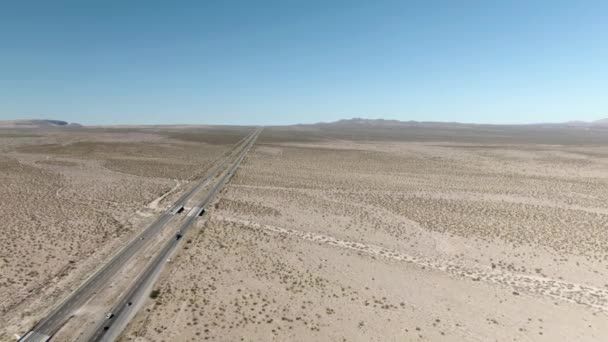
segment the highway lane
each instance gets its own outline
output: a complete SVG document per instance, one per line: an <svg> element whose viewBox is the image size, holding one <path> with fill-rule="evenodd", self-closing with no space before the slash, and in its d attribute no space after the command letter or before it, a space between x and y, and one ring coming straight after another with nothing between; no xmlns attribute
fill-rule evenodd
<svg viewBox="0 0 608 342"><path fill-rule="evenodd" d="M223 161L214 167L211 172L207 172L207 174L203 181L199 182L197 186L191 188L190 190L183 194L169 210L170 213L175 214L181 209L184 208L187 203L194 195L202 190L208 183L211 179L211 177L217 174L218 170L226 166L232 155L238 150L238 146L245 146L250 139L254 136L255 132L247 136L237 142L234 147L223 160Z"/></svg>
<svg viewBox="0 0 608 342"><path fill-rule="evenodd" d="M147 244L149 240L161 231L163 227L171 221L175 216L167 213L163 213L139 235L124 248L74 292L56 308L44 319L39 322L32 331L18 341L44 341L54 334L69 319L71 314L83 305L104 286L105 286L114 274L118 272L125 263L134 255Z"/></svg>
<svg viewBox="0 0 608 342"><path fill-rule="evenodd" d="M106 285L122 268L127 263L154 237L159 234L164 227L175 218L176 208L184 207L193 196L215 178L217 174L232 158L235 153L244 151L255 136L259 132L256 130L242 141L238 142L231 153L195 186L179 198L170 210L162 214L136 237L131 241L107 263L90 277L85 282L54 309L31 330L18 340L30 342L48 341L67 321L77 309L81 307Z"/></svg>
<svg viewBox="0 0 608 342"><path fill-rule="evenodd" d="M163 248L158 254L147 266L132 285L118 301L110 312L112 313L113 317L104 319L86 341L112 341L116 339L144 302L147 294L150 290L164 268L166 262L178 248L183 238L177 238L177 236L172 236ZM203 212L234 174L247 153L255 142L255 140L261 131L261 129L255 132L254 138L250 141L231 166L216 183L200 203L188 214L186 219L180 227L178 231L181 236L185 236L198 216Z"/></svg>

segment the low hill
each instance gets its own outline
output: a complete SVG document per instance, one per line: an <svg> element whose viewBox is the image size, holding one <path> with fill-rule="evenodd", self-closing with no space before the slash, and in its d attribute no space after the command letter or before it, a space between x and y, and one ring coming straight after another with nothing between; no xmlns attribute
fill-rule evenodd
<svg viewBox="0 0 608 342"><path fill-rule="evenodd" d="M353 119L344 119L332 122L321 122L310 125L298 125L302 126L333 127L337 128L341 127L346 128L393 128L416 127L437 127L435 128L459 127L498 126L507 126L536 127L540 126L567 127L608 127L608 118L590 122L582 121L571 121L563 123L548 123L504 125L488 124L461 123L457 122L442 122L420 121L406 121L379 119L351 118Z"/></svg>
<svg viewBox="0 0 608 342"><path fill-rule="evenodd" d="M393 128L416 127L424 126L443 127L466 126L470 126L475 124L469 124L453 122L437 122L415 121L403 121L388 119L375 119L353 118L351 119L344 119L332 122L323 122L312 124L312 126L327 127L333 127L337 128L341 127L348 128Z"/></svg>
<svg viewBox="0 0 608 342"><path fill-rule="evenodd" d="M31 120L12 120L0 121L0 128L26 128L30 129L41 128L55 128L78 127L82 127L82 125L75 123L71 123L64 121L60 120L40 119L35 119Z"/></svg>

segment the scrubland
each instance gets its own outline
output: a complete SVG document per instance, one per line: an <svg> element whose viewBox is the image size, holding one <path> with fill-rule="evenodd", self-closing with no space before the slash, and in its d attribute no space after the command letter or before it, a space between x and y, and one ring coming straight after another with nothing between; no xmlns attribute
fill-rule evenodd
<svg viewBox="0 0 608 342"><path fill-rule="evenodd" d="M50 309L141 230L182 191L188 188L218 158L228 151L234 143L247 134L247 129L235 128L231 131L211 129L125 129L81 128L77 129L64 129L0 130L0 259L0 340L14 340L13 334L27 330ZM186 136L193 132L207 140L193 141Z"/></svg>
<svg viewBox="0 0 608 342"><path fill-rule="evenodd" d="M513 128L495 129L479 134L446 129L424 133L381 136L343 133L267 128L207 217L185 239L184 246L156 286L155 295L123 334L122 341L567 341L608 341L608 146L602 133L589 132L526 134Z"/></svg>

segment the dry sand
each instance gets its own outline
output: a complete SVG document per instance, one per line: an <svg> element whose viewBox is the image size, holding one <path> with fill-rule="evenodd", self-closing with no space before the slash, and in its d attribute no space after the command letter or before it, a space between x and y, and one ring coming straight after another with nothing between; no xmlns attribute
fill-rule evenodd
<svg viewBox="0 0 608 342"><path fill-rule="evenodd" d="M205 221L201 221L157 286L160 296L150 301L125 332L122 340L153 341L592 341L608 341L608 146L574 143L585 139L575 136L561 145L558 139L515 139L498 144L491 138L349 140L344 137L307 138L301 133L293 140L267 129Z"/></svg>
<svg viewBox="0 0 608 342"><path fill-rule="evenodd" d="M248 129L234 129L231 136L216 140L212 143L179 138L182 131L137 130L132 128L127 130L114 129L22 130L0 130L0 247L0 341L14 341L14 334L23 333L93 272L114 253L141 230L182 191L193 185L191 181L199 176L237 141L247 133ZM200 137L217 136L216 132L198 129Z"/></svg>

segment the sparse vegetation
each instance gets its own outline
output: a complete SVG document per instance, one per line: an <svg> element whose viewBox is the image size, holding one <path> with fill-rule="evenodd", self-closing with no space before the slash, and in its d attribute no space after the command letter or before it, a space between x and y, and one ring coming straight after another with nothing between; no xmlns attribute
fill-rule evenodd
<svg viewBox="0 0 608 342"><path fill-rule="evenodd" d="M518 325L522 306L544 317L543 339L577 339L588 332L586 321L605 322L605 316L593 314L607 308L603 260L607 260L601 227L604 223L608 173L598 160L586 157L587 152L608 156L605 147L513 145L498 146L483 138L474 143L463 137L458 145L423 138L423 142L335 140L297 133L294 140L268 129L218 202L197 239L177 257L182 259L162 281L163 286L177 290L163 298L163 307L154 307L147 323L160 326L167 315L179 315L184 318L168 329L146 330L145 338L156 340L182 339L231 340L373 340L377 339L434 340L469 340L469 331L481 340L522 336L537 340L540 330ZM578 227L577 239L565 240L574 226ZM564 329L558 317L568 317L568 329ZM575 286L584 278L585 288Z"/></svg>
<svg viewBox="0 0 608 342"><path fill-rule="evenodd" d="M608 170L605 166L608 150L605 145L572 145L580 139L571 137L568 144L543 144L513 140L513 132L503 132L501 145L479 132L467 137L438 139L436 132L418 140L413 136L399 140L397 135L385 139L353 140L330 130L308 135L301 130L292 137L268 128L221 196L175 257L150 296L151 300L126 332L148 340L333 340L465 340L474 335L480 340L521 338L554 340L607 339L604 327L608 308L607 272ZM191 133L142 131L104 133L103 141L94 135L7 139L0 164L5 218L2 237L6 252L1 258L2 317L31 317L38 311L35 300L43 279L56 279L56 293L67 292L70 277L85 277L96 262L139 230L144 219L132 220L133 213L156 215L171 198L145 206L172 189L184 189L185 179L221 154L222 144L210 145ZM520 318L524 306L531 319ZM27 244L18 237L28 234Z"/></svg>
<svg viewBox="0 0 608 342"><path fill-rule="evenodd" d="M36 130L36 135L13 128L8 135L0 131L0 242L2 249L0 260L0 323L0 340L12 339L15 332L20 334L31 328L30 324L85 279L111 255L119 249L148 223L148 218L157 214L177 194L190 185L185 179L201 174L218 158L232 147L226 144L209 144L170 139L160 130L152 131L144 129L114 130L84 128L61 131ZM239 128L233 133L245 135L249 130ZM39 300L43 293L51 299L47 301ZM168 192L168 196L158 201L153 201Z"/></svg>
<svg viewBox="0 0 608 342"><path fill-rule="evenodd" d="M158 298L160 294L160 290L156 289L152 291L151 291L149 295L150 298L152 299L156 299Z"/></svg>

